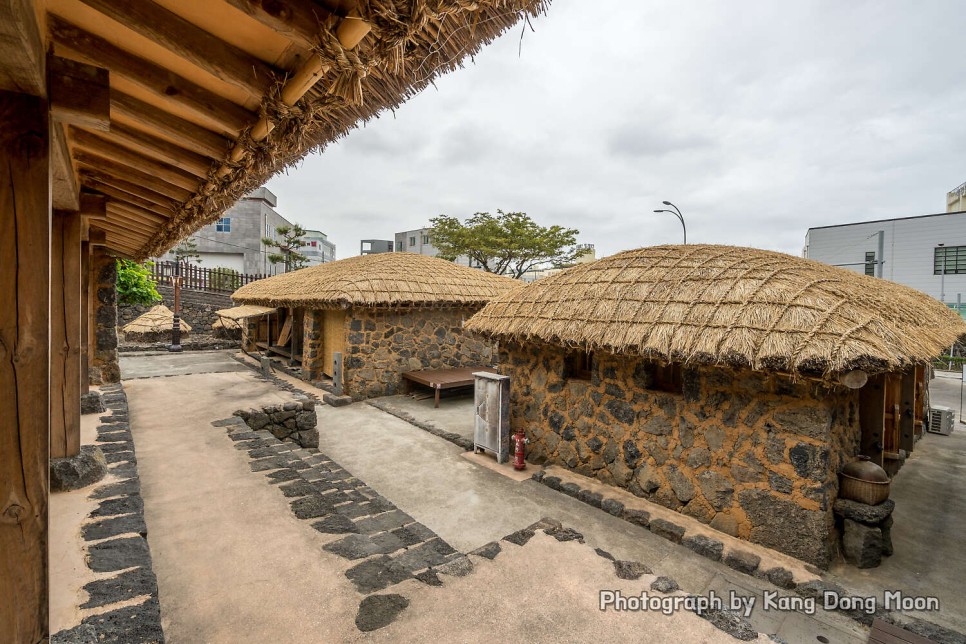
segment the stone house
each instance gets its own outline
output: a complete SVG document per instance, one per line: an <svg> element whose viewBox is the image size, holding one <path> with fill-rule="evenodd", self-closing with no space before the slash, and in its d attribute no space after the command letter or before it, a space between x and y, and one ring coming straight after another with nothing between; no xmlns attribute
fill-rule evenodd
<svg viewBox="0 0 966 644"><path fill-rule="evenodd" d="M462 324L492 298L520 287L520 282L431 257L408 253L379 253L348 258L253 282L237 290L232 297L236 303L273 307L276 312L248 323L247 347L278 352L300 365L302 378L309 381L337 377L335 354L341 354L343 392L357 400L400 392L402 376L405 371L490 365L496 360L495 343L464 331ZM287 336L292 344L286 348L273 345L273 339ZM288 334L280 332L290 317Z"/></svg>
<svg viewBox="0 0 966 644"><path fill-rule="evenodd" d="M893 472L923 431L926 363L966 330L966 323L942 304L910 288L784 254L722 245L655 246L626 252L570 269L493 300L465 326L500 343L499 371L511 377L511 428L523 428L529 439L528 458L537 463L556 464L619 487L700 520L714 528L825 567L835 554L837 538L833 509L841 466L863 453Z"/></svg>

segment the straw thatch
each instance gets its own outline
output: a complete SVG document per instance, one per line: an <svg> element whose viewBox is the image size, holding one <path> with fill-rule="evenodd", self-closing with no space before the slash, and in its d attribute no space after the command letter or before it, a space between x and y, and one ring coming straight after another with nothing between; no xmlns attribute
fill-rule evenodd
<svg viewBox="0 0 966 644"><path fill-rule="evenodd" d="M252 305L244 305L235 307L218 310L214 312L219 316L219 321L226 319L236 323L239 321L252 317L264 315L275 312L276 308Z"/></svg>
<svg viewBox="0 0 966 644"><path fill-rule="evenodd" d="M608 352L637 354L669 361L739 365L753 368L827 375L856 368L873 372L890 371L907 363L925 363L966 331L966 325L956 313L926 294L901 285L786 254L747 248L707 245L650 247L629 251L561 272L491 302L469 321L465 328L501 339L539 341Z"/></svg>
<svg viewBox="0 0 966 644"><path fill-rule="evenodd" d="M523 286L519 281L463 266L437 258L406 252L363 255L311 267L252 282L238 289L232 296L233 301L248 304L313 308L347 308L353 306L375 307L446 306L462 306L483 304L498 296Z"/></svg>
<svg viewBox="0 0 966 644"><path fill-rule="evenodd" d="M173 312L162 304L156 306L123 327L122 331L127 339L134 340L153 340L162 335L170 334L173 326ZM191 327L185 320L181 318L180 325L182 335L191 332Z"/></svg>
<svg viewBox="0 0 966 644"><path fill-rule="evenodd" d="M549 0L366 0L355 5L363 20L373 26L369 34L354 50L344 50L328 28L321 32L317 52L329 70L293 108L282 103L276 91L264 99L261 111L270 116L275 127L268 139L254 142L246 130L237 142L250 152L242 161L232 164L232 171L221 178L213 173L210 182L180 206L180 210L139 253L138 259L159 255L204 224L211 223L245 194L266 182L271 176L291 166L308 153L318 151L382 112L396 108L431 84L440 75L454 70L524 17L528 19L545 11Z"/></svg>

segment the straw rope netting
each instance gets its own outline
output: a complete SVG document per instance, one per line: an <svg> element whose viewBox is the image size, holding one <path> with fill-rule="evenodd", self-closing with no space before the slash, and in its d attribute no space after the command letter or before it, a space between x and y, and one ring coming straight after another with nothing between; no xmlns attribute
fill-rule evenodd
<svg viewBox="0 0 966 644"><path fill-rule="evenodd" d="M280 78L275 89L265 97L259 113L269 117L275 128L263 141L253 141L249 129L241 133L237 142L249 152L240 161L229 163L232 171L220 177L214 167L207 181L139 252L137 259L160 255L204 224L212 223L245 194L258 187L275 174L290 167L307 154L320 150L386 109L393 110L431 84L437 76L459 68L479 50L521 20L545 12L548 0L363 0L356 5L362 19L373 26L368 36L353 50L345 50L331 34L332 21L322 25L317 52L329 70L293 107L278 99L284 79Z"/></svg>
<svg viewBox="0 0 966 644"><path fill-rule="evenodd" d="M172 328L174 313L163 304L154 307L123 327L122 331L126 336L151 335L161 333L170 332ZM191 331L190 325L182 318L180 322L181 333L187 333Z"/></svg>
<svg viewBox="0 0 966 644"><path fill-rule="evenodd" d="M519 281L416 253L398 252L363 255L327 263L252 282L238 289L232 296L233 301L246 304L316 308L344 308L352 306L387 307L430 306L460 306L485 303L498 296L523 286Z"/></svg>
<svg viewBox="0 0 966 644"><path fill-rule="evenodd" d="M714 245L652 246L625 252L542 279L491 302L467 322L466 328L498 339L552 343L592 350L638 354L667 361L725 364L762 369L828 375L853 369L883 372L911 363L925 363L966 332L966 325L957 313L923 293L901 285L786 254L755 249Z"/></svg>

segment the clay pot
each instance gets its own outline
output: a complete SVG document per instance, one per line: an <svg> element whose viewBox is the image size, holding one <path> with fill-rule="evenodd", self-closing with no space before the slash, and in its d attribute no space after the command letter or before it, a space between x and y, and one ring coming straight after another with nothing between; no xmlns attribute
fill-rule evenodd
<svg viewBox="0 0 966 644"><path fill-rule="evenodd" d="M852 500L869 505L877 505L888 499L890 490L890 480L885 470L873 462L866 456L859 456L858 460L845 464L840 473L840 482L839 497Z"/></svg>

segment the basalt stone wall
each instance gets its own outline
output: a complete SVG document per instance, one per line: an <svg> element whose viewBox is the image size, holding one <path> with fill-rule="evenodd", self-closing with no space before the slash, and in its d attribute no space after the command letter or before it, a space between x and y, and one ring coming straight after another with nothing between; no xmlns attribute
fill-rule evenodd
<svg viewBox="0 0 966 644"><path fill-rule="evenodd" d="M492 365L496 357L495 343L464 331L462 325L481 307L461 307L457 308L420 308L385 310L366 308L352 308L346 318L346 354L344 358L344 373L345 393L355 400L395 394L401 390L403 371Z"/></svg>
<svg viewBox="0 0 966 644"><path fill-rule="evenodd" d="M317 448L319 444L319 433L317 427L317 415L315 409L315 402L310 400L300 401L267 406L257 409L235 411L233 415L241 418L253 430L267 430L279 440L293 442L304 448L309 447Z"/></svg>
<svg viewBox="0 0 966 644"><path fill-rule="evenodd" d="M229 295L182 289L180 302L181 306L180 316L192 327L194 333L212 333L212 324L217 321L219 317L214 313L218 310L232 307L233 303ZM146 312L153 306L120 304L118 308L118 326L122 327ZM157 290L163 299L162 303L170 309L174 310L174 295L172 286L158 285Z"/></svg>
<svg viewBox="0 0 966 644"><path fill-rule="evenodd" d="M830 389L820 383L743 370L710 367L684 368L682 390L674 393L653 390L655 365L643 359L597 353L589 381L565 378L565 350L556 347L503 344L500 351L500 371L511 378L511 428L523 428L529 438L528 457L535 462L561 465L688 515L722 531L783 552L815 565L827 567L836 543L832 506L837 495L837 470L859 451L858 393L845 389Z"/></svg>
<svg viewBox="0 0 966 644"><path fill-rule="evenodd" d="M117 280L116 259L99 246L93 253L91 267L94 284L93 312L94 322L92 332L93 345L89 352L89 379L91 384L101 385L120 382L120 376L117 351L118 342L117 329L117 301L116 284Z"/></svg>

